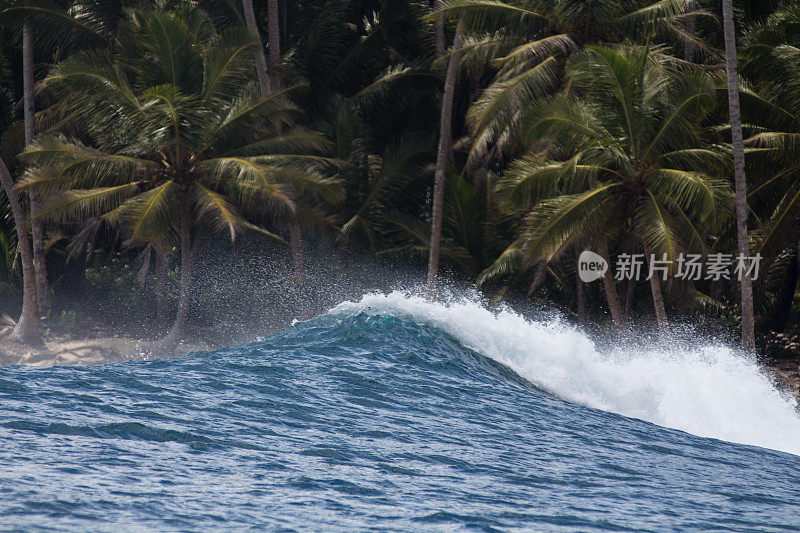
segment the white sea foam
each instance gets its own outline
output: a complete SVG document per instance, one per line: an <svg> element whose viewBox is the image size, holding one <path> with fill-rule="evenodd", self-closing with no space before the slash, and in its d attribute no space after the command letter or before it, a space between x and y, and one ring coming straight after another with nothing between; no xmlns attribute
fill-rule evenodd
<svg viewBox="0 0 800 533"><path fill-rule="evenodd" d="M620 343L602 350L583 332L558 320L530 320L510 310L492 311L470 298L444 304L399 292L365 295L360 301L340 303L331 313L391 314L441 329L469 348L506 365L537 386L569 401L678 429L697 435L780 450L800 455L800 421L793 400L781 394L753 360L722 344L696 342L693 346L665 347L658 343L634 348Z"/></svg>

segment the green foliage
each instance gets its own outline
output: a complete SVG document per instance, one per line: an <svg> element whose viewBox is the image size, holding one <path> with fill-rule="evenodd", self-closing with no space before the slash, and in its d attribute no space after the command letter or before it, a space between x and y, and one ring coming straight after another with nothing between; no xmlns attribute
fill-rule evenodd
<svg viewBox="0 0 800 533"><path fill-rule="evenodd" d="M113 56L104 52L79 53L53 67L43 83L66 101L90 141L86 142L63 134L41 136L22 154L30 166L19 187L49 197L43 214L50 220L66 223L99 217L121 228L133 243L151 243L166 251L176 245L179 205L188 203L194 225L235 238L237 233L295 213L295 192L316 194L332 202L339 198L338 182L324 171L337 163L323 155L327 143L319 136L292 123L300 110L288 99L297 86L274 91L263 98L253 83L251 65L256 44L248 33L237 29L217 32L203 13L192 9L185 17L156 10L134 11L121 23L119 41L124 54Z"/></svg>
<svg viewBox="0 0 800 533"><path fill-rule="evenodd" d="M52 242L70 240L69 254L94 257L87 276L92 296L127 310L153 306L155 275L138 268L138 252L158 250L175 267L182 204L189 207L193 238L218 235L231 242L244 233L265 235L282 251L288 224L299 218L307 237L332 240L338 246L423 265L428 253L432 183L444 65L453 52L434 58L435 23L443 20L448 43L458 20L465 30L454 109L452 158L448 161L442 244L443 265L455 277L501 284L501 294L522 289L576 308L574 252L605 239L612 254L635 249L673 258L680 253L734 250L726 95L718 48L722 45L718 4L700 0L690 15L685 0L445 0L437 12L427 0L322 0L281 3L282 57L265 96L255 82L256 36L244 30L239 2L4 0L0 8L0 150L23 191L37 192L45 201L43 216ZM790 277L782 259L800 247L800 81L800 8L793 2L737 2L742 74L741 99L745 126L752 248L766 257L771 276L755 287L765 303L759 313L771 314ZM20 32L22 22L35 27L37 139L22 147ZM668 283L665 297L691 300L690 307L727 324L736 313L723 303L734 286L699 284L685 293ZM4 198L0 205L0 284L19 287L15 230ZM175 306L178 270L169 271L168 308ZM267 35L263 6L255 5L262 37ZM203 292L197 301L207 307L215 297ZM590 288L587 296L596 309L599 292ZM686 48L694 49L694 63L684 60Z"/></svg>
<svg viewBox="0 0 800 533"><path fill-rule="evenodd" d="M512 262L517 269L559 259L578 242L590 243L601 237L610 242L619 236L632 235L647 252L674 261L679 253L703 253L714 231L728 218L732 202L730 187L724 176L724 153L710 143L708 132L701 126L715 106L715 86L710 77L679 68L671 57L646 48L592 46L572 56L565 73L573 80L570 93L539 99L524 111L521 120L521 145L531 146L532 154L512 164L499 184L499 198L508 211L526 211L519 238L481 278L509 274ZM543 150L536 150L544 140L548 142Z"/></svg>

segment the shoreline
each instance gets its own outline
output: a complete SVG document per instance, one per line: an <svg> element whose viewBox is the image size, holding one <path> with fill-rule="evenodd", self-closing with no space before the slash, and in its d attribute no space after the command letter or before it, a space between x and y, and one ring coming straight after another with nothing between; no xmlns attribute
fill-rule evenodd
<svg viewBox="0 0 800 533"><path fill-rule="evenodd" d="M159 341L146 340L123 336L111 336L77 339L64 336L47 336L43 338L44 348L20 343L4 338L0 339L0 366L19 365L42 367L63 366L83 366L159 358L177 357L193 352L213 349L211 345L204 342L182 342L166 356L153 357L151 348Z"/></svg>

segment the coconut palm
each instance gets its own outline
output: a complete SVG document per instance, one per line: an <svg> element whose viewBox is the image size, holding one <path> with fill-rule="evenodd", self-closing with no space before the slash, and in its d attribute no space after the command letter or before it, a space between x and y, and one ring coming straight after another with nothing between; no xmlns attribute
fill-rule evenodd
<svg viewBox="0 0 800 533"><path fill-rule="evenodd" d="M260 32L256 22L252 0L243 0L242 4L247 28L251 33L257 37L259 45L256 52L258 82L264 95L270 90L267 74L267 63L261 42ZM279 64L281 55L277 0L268 0L268 19L269 28L268 33L270 61L270 68L275 69ZM304 262L302 236L298 220L292 220L290 224L290 242L295 273L298 277L304 273ZM277 89L280 85L279 75L273 73L270 78L273 89Z"/></svg>
<svg viewBox="0 0 800 533"><path fill-rule="evenodd" d="M31 166L20 187L49 196L44 214L61 221L99 217L126 230L131 241L156 244L165 250L178 245L181 259L181 285L177 316L164 344L177 343L187 323L193 275L192 233L204 226L228 234L232 240L240 230L249 229L269 233L263 226L275 219L293 217L296 210L291 191L314 192L334 201L339 195L337 183L321 171L333 162L319 155L327 144L316 134L293 124L299 112L287 97L296 86L263 96L253 75L254 53L259 43L244 28L217 33L202 10L194 9L175 14L159 11L132 11L119 31L117 56L102 52L83 52L53 67L44 83L64 99L80 121L86 137L42 136L23 154Z"/></svg>
<svg viewBox="0 0 800 533"><path fill-rule="evenodd" d="M482 62L491 57L497 70L494 81L471 109L467 118L473 129L475 138L470 156L473 167L478 165L499 148L512 151L520 116L519 110L524 109L535 99L544 94L551 94L560 84L564 57L592 44L619 43L625 40L688 45L699 51L708 51L708 47L685 26L696 18L710 16L707 12L694 6L691 15L687 15L690 0L635 0L624 2L617 0L563 0L556 2L545 0L443 0L443 7L436 12L435 17L460 18L471 39L464 45L462 54L466 62Z"/></svg>
<svg viewBox="0 0 800 533"><path fill-rule="evenodd" d="M647 255L665 259L671 266L680 252L703 252L708 232L726 218L729 204L729 186L719 171L725 160L723 151L707 144L702 123L715 106L715 81L698 71L679 67L673 58L645 48L592 46L572 57L565 69L574 82L569 94L542 98L521 112L522 138L518 141L531 149L528 155L515 161L503 177L498 193L508 209L528 211L516 240L481 277L481 281L562 257L576 242L592 242L597 251L609 261L607 247L619 239L628 239ZM623 319L610 269L604 280L609 306L616 323ZM659 276L650 279L657 319L662 332L666 325Z"/></svg>
<svg viewBox="0 0 800 533"><path fill-rule="evenodd" d="M800 87L796 74L800 64L800 38L794 29L800 22L800 6L792 5L774 13L763 23L754 26L744 38L742 73L748 83L740 92L743 118L750 136L744 143L749 146L748 171L752 181L748 196L748 206L760 221L755 237L753 253L759 253L770 263L774 260L781 264L780 256L787 255L794 258L790 263L795 263L800 245L800 233L796 230L800 219L800 190L798 186L800 147ZM783 268L788 284L777 296L784 300L793 297L797 282L797 269ZM783 318L777 318L777 323L785 323L791 307L790 301L783 306Z"/></svg>
<svg viewBox="0 0 800 533"><path fill-rule="evenodd" d="M23 303L21 312L12 334L13 339L28 343L38 343L42 341L38 327L38 316L36 303L35 276L33 257L33 249L27 233L27 218L12 177L4 161L0 157L0 180L11 207L15 225L17 230L17 240L22 261L23 271Z"/></svg>
<svg viewBox="0 0 800 533"><path fill-rule="evenodd" d="M16 325L12 333L12 338L19 341L28 342L41 342L41 337L38 327L35 274L32 246L28 231L27 216L24 205L15 184L11 172L3 159L2 150L0 154L0 183L10 206L17 237L17 241L22 264L23 298L21 312ZM7 126L12 121L15 98L8 82L11 77L7 65L4 46L0 46L0 132L5 135ZM4 34L4 29L0 29L0 43Z"/></svg>
<svg viewBox="0 0 800 533"><path fill-rule="evenodd" d="M452 145L452 129L455 88L462 42L462 26L460 22L456 30L445 76L445 82L440 113L440 129L435 172L431 219L431 231L427 277L427 289L430 293L434 287L438 274L442 233L442 224L444 205L445 174Z"/></svg>
<svg viewBox="0 0 800 533"><path fill-rule="evenodd" d="M741 116L738 87L739 81L737 70L737 53L732 0L723 0L723 18L725 49L725 59L727 78L729 110L734 160L736 207L737 245L740 256L750 257L750 252L747 231L748 208L747 203L747 186L745 172L745 162ZM742 318L741 346L750 352L755 352L753 295L752 288L752 280L747 276L743 276L740 282Z"/></svg>
<svg viewBox="0 0 800 533"><path fill-rule="evenodd" d="M95 45L107 43L121 14L121 2L70 2L68 6L47 0L5 0L0 3L0 21L11 28L21 28L22 56L24 142L29 145L33 141L35 134L34 71L34 47L47 51L51 58L54 50L74 50L90 44ZM34 193L30 197L31 218L30 222L33 244L33 255L35 278L35 305L40 313L50 309L51 293L48 272L45 242L46 237L43 219L38 216L41 209L41 200Z"/></svg>
<svg viewBox="0 0 800 533"><path fill-rule="evenodd" d="M40 200L36 194L30 193L31 227L33 241L33 253L37 299L37 305L40 312L47 311L50 306L50 290L45 249L45 235L43 221L38 216L41 206ZM31 144L35 135L34 116L35 112L34 97L34 68L32 30L30 22L26 21L23 26L23 54L23 85L24 89L23 106L25 141L26 145Z"/></svg>

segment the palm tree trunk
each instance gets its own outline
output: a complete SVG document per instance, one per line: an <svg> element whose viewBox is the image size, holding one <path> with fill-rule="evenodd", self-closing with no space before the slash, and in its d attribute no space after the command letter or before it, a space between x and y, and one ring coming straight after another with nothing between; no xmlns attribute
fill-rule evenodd
<svg viewBox="0 0 800 533"><path fill-rule="evenodd" d="M268 12L268 39L270 66L274 70L280 63L281 53L280 38L281 40L280 32L278 0L268 0L267 4ZM277 73L273 77L273 82L277 85L279 81Z"/></svg>
<svg viewBox="0 0 800 533"><path fill-rule="evenodd" d="M162 252L156 252L156 326L160 331L164 326L166 322L166 298L167 258Z"/></svg>
<svg viewBox="0 0 800 533"><path fill-rule="evenodd" d="M667 331L667 321L665 309L662 292L658 276L655 275L650 278L650 282L656 319L660 335L665 335Z"/></svg>
<svg viewBox="0 0 800 533"><path fill-rule="evenodd" d="M38 325L38 317L35 284L35 272L32 246L28 235L25 211L20 200L18 191L15 186L13 179L4 161L0 157L0 181L10 204L16 228L23 272L23 300L21 314L12 333L12 338L19 341L36 344L41 343L41 337Z"/></svg>
<svg viewBox="0 0 800 533"><path fill-rule="evenodd" d="M439 18L436 23L435 28L435 53L436 59L440 59L444 56L445 50L445 43L444 22L444 18ZM443 4L442 0L433 0L433 9L438 10L442 8Z"/></svg>
<svg viewBox="0 0 800 533"><path fill-rule="evenodd" d="M685 44L684 57L687 62L693 62L695 59L695 48L694 43L689 41ZM687 19L686 27L687 33L694 38L695 32L695 17L692 16ZM696 8L695 0L688 0L687 3L686 12L690 14L694 12Z"/></svg>
<svg viewBox="0 0 800 533"><path fill-rule="evenodd" d="M432 213L432 222L427 279L427 290L432 292L438 273L442 227L445 175L448 159L448 152L452 142L452 117L455 87L459 61L462 36L462 23L459 22L453 42L453 48L446 74L444 91L441 110L440 132L435 173Z"/></svg>
<svg viewBox="0 0 800 533"><path fill-rule="evenodd" d="M588 304L585 286L583 282L576 273L575 279L576 277L577 317L579 324L586 324L588 321Z"/></svg>
<svg viewBox="0 0 800 533"><path fill-rule="evenodd" d="M269 60L270 66L273 70L280 62L281 53L280 42L280 26L278 0L267 0ZM290 243L295 274L299 276L305 272L301 229L296 219L291 219L290 224ZM262 96L266 95L268 90L267 77L267 61L264 53L263 46L259 46L259 51L257 55L257 74ZM247 28L262 41L255 19L252 0L242 0ZM274 88L279 87L280 81L278 74L273 74L271 78Z"/></svg>
<svg viewBox="0 0 800 533"><path fill-rule="evenodd" d="M660 335L664 336L667 332L667 320L662 290L660 283L659 276L655 273L650 278L650 283L656 320ZM646 253L648 258L652 257L651 253Z"/></svg>
<svg viewBox="0 0 800 533"><path fill-rule="evenodd" d="M603 279L603 283L610 312L614 323L617 328L621 328L625 323L625 317L616 286L611 266L611 261L606 238L603 236L597 242L598 253L606 262L609 266L606 270Z"/></svg>
<svg viewBox="0 0 800 533"><path fill-rule="evenodd" d="M47 269L44 228L42 220L37 217L41 211L40 202L36 194L30 192L31 214L31 230L33 241L33 250L37 303L39 312L46 312L50 306L50 292ZM33 142L35 132L34 117L35 113L33 87L34 81L33 70L34 66L32 38L29 24L25 22L23 29L23 76L25 143L29 144Z"/></svg>
<svg viewBox="0 0 800 533"><path fill-rule="evenodd" d="M723 16L729 109L734 159L737 235L738 250L742 257L750 257L747 229L748 208L747 203L747 186L745 172L745 161L740 106L739 101L736 44L732 0L723 0ZM741 345L744 349L750 352L755 352L754 321L754 311L752 281L748 276L743 276L740 283L742 318Z"/></svg>
<svg viewBox="0 0 800 533"><path fill-rule="evenodd" d="M167 344L176 344L184 335L188 319L188 314L190 302L193 270L193 262L191 236L191 214L187 191L182 191L181 195L179 228L181 256L181 269L180 292L176 317L172 327L165 340Z"/></svg>
<svg viewBox="0 0 800 533"><path fill-rule="evenodd" d="M268 10L268 36L269 58L270 68L274 69L280 64L281 56L281 41L279 11L278 0L268 0L267 6ZM290 222L290 245L292 253L293 266L295 275L299 277L305 274L305 269L302 234L299 224L295 216ZM274 88L280 87L280 77L276 72L271 78Z"/></svg>
<svg viewBox="0 0 800 533"><path fill-rule="evenodd" d="M261 90L262 96L266 95L267 87L267 63L260 37L260 33L256 23L252 0L242 0L244 14L246 26L249 31L259 39L259 45L256 57L256 69L259 86Z"/></svg>

